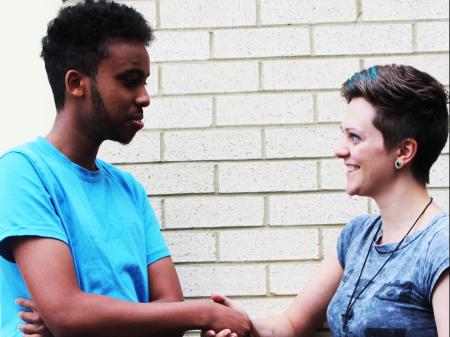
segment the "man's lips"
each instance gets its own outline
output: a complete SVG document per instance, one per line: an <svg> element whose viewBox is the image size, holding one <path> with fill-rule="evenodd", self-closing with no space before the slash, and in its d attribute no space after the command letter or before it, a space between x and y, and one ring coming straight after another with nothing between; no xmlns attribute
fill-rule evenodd
<svg viewBox="0 0 450 337"><path fill-rule="evenodd" d="M143 117L144 117L142 112L139 112L131 117L129 121L138 128L140 129L144 127Z"/></svg>

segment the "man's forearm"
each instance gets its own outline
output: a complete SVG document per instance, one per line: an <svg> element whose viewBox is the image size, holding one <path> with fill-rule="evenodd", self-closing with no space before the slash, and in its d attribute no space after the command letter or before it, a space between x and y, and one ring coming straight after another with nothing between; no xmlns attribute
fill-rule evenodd
<svg viewBox="0 0 450 337"><path fill-rule="evenodd" d="M49 313L41 312L44 320L54 335L56 337L80 336L143 337L180 336L187 330L205 328L208 324L210 309L208 301L175 302L167 303L133 303L119 300L99 295L81 293L68 298L68 302L53 310Z"/></svg>

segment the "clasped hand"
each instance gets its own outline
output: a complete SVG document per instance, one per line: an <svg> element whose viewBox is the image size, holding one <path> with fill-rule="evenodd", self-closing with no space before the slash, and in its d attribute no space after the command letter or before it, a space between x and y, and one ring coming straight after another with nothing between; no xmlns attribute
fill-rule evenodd
<svg viewBox="0 0 450 337"><path fill-rule="evenodd" d="M251 326L250 334L251 333L250 337L260 337L248 315L243 309L237 306L228 298L222 295L213 293L211 296L212 301L216 303L224 305L239 312L243 315L249 319ZM206 331L202 331L201 337L242 337L237 334L229 329L223 329L225 330L217 331L210 330Z"/></svg>

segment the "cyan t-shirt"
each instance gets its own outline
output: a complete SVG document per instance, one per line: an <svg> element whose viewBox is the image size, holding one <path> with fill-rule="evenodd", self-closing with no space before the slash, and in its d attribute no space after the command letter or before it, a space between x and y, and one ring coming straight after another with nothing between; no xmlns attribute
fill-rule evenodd
<svg viewBox="0 0 450 337"><path fill-rule="evenodd" d="M89 171L73 163L42 137L35 141L13 149L0 157L0 330L2 336L22 336L17 326L21 322L17 316L20 309L14 302L19 297L31 298L15 262L13 260L7 238L22 236L33 236L51 238L65 242L70 248L79 285L83 291L134 302L149 302L149 291L147 266L160 259L170 255L160 231L160 226L149 203L144 189L132 176L100 160L96 161L97 171Z"/></svg>
<svg viewBox="0 0 450 337"><path fill-rule="evenodd" d="M343 331L343 318L369 247L380 224L380 216L368 215L358 217L349 222L341 233L337 243L338 258L344 270L344 275L327 311L328 323L334 337L437 337L437 331L433 313L432 294L434 287L441 274L449 267L449 214L441 212L425 227L408 235L397 251L381 272L360 296L350 312L347 334ZM396 243L380 245L373 244L356 293L355 297L376 273L398 244ZM381 231L375 241L382 235Z"/></svg>

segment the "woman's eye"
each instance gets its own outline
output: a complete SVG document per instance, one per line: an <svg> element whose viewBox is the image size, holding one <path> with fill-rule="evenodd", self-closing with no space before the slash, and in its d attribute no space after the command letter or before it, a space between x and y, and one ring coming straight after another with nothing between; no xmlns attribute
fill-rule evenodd
<svg viewBox="0 0 450 337"><path fill-rule="evenodd" d="M349 137L352 142L357 142L361 140L361 139L358 135L352 134L350 134Z"/></svg>

